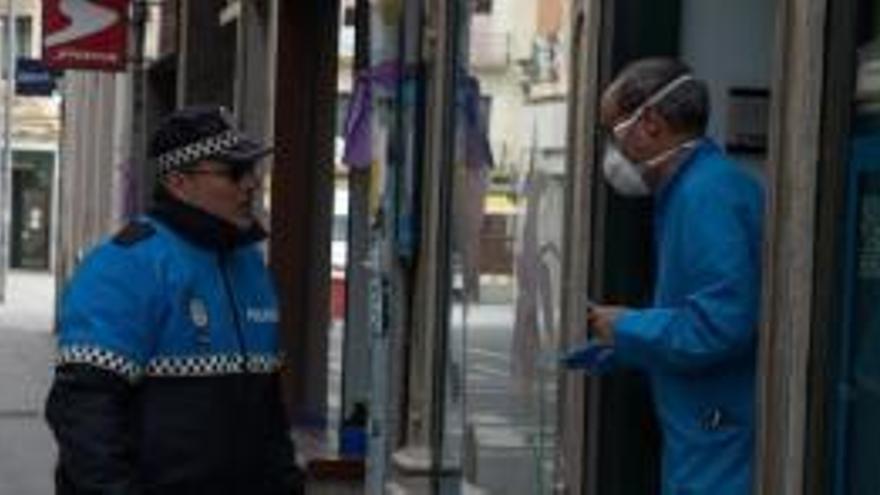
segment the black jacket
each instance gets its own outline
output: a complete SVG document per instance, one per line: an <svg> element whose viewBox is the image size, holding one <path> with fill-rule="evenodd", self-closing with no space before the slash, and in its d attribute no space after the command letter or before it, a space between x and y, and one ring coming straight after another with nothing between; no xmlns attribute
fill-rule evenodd
<svg viewBox="0 0 880 495"><path fill-rule="evenodd" d="M218 373L165 373L154 367L155 373L143 372L136 381L112 361L91 355L65 360L61 351L45 413L60 447L55 490L60 495L175 495L180 494L287 495L301 492L301 480L294 464L294 451L282 402L278 369L253 373L245 356L241 367ZM149 216L200 250L215 251L220 260L239 247L249 245L265 236L256 231L242 233L215 218L178 202L166 201ZM133 224L122 231L113 242L132 246L154 235L147 224ZM66 321L60 320L60 331L63 335ZM228 299L235 300L243 296L232 294ZM241 309L229 308L232 315Z"/></svg>

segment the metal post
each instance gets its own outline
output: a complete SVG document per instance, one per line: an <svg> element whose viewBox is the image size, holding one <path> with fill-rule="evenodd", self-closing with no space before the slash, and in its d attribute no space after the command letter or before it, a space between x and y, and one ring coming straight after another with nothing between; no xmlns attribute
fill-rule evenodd
<svg viewBox="0 0 880 495"><path fill-rule="evenodd" d="M132 14L131 27L134 44L131 56L132 97L131 104L131 159L129 164L130 172L136 179L134 206L132 214L144 211L149 201L152 187L153 174L149 167L142 166L146 159L147 119L148 114L146 88L146 25L149 15L147 1L134 1L132 5Z"/></svg>
<svg viewBox="0 0 880 495"><path fill-rule="evenodd" d="M7 0L6 31L7 36L6 45L6 54L7 70L4 119L4 140L2 168L0 172L0 221L0 267L0 303L4 303L6 299L6 291L8 279L10 247L11 211L12 204L11 197L12 157L12 119L15 85L15 56L16 50L15 41L15 5L14 0Z"/></svg>
<svg viewBox="0 0 880 495"><path fill-rule="evenodd" d="M370 397L370 375L364 372L370 368L369 355L369 309L370 301L368 295L370 271L363 261L369 258L369 207L370 171L351 168L349 172L348 259L346 270L346 298L345 335L343 342L342 390L343 404L341 417L350 416L358 403L368 404ZM355 32L354 79L363 70L368 69L370 64L370 5L368 0L357 0L355 7Z"/></svg>
<svg viewBox="0 0 880 495"><path fill-rule="evenodd" d="M386 185L377 185L383 191L379 213L375 211L369 213L369 239L367 247L370 271L367 275L369 342L370 384L368 469L366 491L369 495L386 494L385 484L388 476L390 415L389 334L389 296L390 272L388 252L391 240L388 218L391 213L387 193L391 172L386 177L373 171L369 182L384 180ZM370 51L366 59L370 67L397 58L398 19L385 19L380 9L368 9ZM371 125L374 130L372 138L373 148L376 152L373 157L375 168L388 168L388 156L382 151L388 148L390 112L394 111L393 92L374 86L371 97L374 110Z"/></svg>
<svg viewBox="0 0 880 495"><path fill-rule="evenodd" d="M436 253L434 287L436 302L431 342L432 373L429 447L430 451L431 495L441 495L460 492L460 482L446 476L444 463L446 444L446 388L449 336L450 269L451 265L449 243L452 221L450 214L451 210L454 154L455 92L459 44L459 0L435 2L438 35L436 43L432 93L430 103L436 105L431 130L436 133L430 154L429 165L437 171L436 225L439 248Z"/></svg>

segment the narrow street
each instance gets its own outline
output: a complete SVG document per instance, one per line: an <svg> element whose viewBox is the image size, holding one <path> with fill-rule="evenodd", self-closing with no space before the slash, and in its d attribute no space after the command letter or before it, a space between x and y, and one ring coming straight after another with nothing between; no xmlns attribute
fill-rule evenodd
<svg viewBox="0 0 880 495"><path fill-rule="evenodd" d="M880 0L0 0L0 363L0 495L53 495L57 469L61 485L146 493L396 495L752 495L880 495L880 38ZM50 389L52 424L45 421Z"/></svg>
<svg viewBox="0 0 880 495"><path fill-rule="evenodd" d="M0 305L0 460L0 495L46 495L52 493L52 470L55 454L55 447L43 417L43 405L50 381L52 348L51 323L53 318L54 282L48 274L14 271L10 274L7 303Z"/></svg>

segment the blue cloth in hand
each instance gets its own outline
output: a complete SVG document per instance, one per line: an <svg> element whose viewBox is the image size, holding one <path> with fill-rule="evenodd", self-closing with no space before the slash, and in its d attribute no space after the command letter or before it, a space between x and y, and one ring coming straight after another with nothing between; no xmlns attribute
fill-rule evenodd
<svg viewBox="0 0 880 495"><path fill-rule="evenodd" d="M594 341L588 341L587 343L563 354L560 360L567 369L578 370L583 370L588 373L593 374L600 374L608 371L614 366L614 348L612 346Z"/></svg>

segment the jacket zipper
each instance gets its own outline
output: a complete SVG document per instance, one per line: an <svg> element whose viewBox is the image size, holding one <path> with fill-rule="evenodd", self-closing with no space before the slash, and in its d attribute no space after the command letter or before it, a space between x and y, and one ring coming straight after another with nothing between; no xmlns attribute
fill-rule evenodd
<svg viewBox="0 0 880 495"><path fill-rule="evenodd" d="M226 294L230 305L233 318L236 339L238 346L241 359L241 372L247 372L247 359L246 348L244 342L240 314L235 295L232 289L231 282L229 278L227 258L222 251L218 256L218 261L219 267L223 281Z"/></svg>

